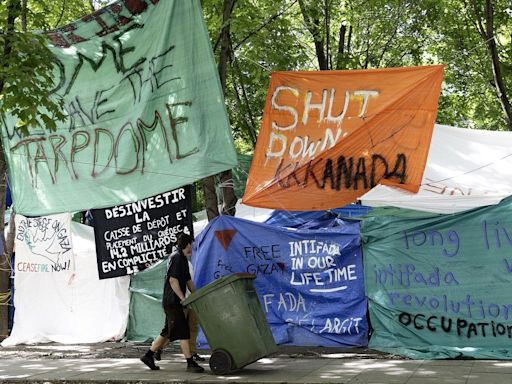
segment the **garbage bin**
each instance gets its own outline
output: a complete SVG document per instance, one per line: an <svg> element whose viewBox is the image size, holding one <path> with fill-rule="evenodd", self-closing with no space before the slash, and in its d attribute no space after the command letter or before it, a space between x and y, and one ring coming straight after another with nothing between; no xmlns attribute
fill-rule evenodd
<svg viewBox="0 0 512 384"><path fill-rule="evenodd" d="M196 312L199 322L212 351L209 364L212 371L216 374L222 375L250 364L267 355L276 352L277 348L252 282L256 275L245 273L236 273L222 277L191 294L183 303Z"/></svg>

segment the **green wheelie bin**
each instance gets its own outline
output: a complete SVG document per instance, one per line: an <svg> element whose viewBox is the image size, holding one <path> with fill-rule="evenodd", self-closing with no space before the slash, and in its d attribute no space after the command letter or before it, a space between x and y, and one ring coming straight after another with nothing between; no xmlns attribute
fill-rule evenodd
<svg viewBox="0 0 512 384"><path fill-rule="evenodd" d="M277 351L277 348L252 282L256 275L245 273L235 273L220 278L189 295L183 304L195 311L202 329L212 352L209 363L212 373L222 375L241 368Z"/></svg>

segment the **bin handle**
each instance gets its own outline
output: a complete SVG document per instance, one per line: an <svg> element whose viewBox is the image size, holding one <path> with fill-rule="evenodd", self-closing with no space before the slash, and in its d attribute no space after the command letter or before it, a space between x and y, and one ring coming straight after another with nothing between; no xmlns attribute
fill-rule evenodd
<svg viewBox="0 0 512 384"><path fill-rule="evenodd" d="M241 278L254 279L256 278L256 275L254 274L243 272L238 272L240 273L235 273L235 275Z"/></svg>

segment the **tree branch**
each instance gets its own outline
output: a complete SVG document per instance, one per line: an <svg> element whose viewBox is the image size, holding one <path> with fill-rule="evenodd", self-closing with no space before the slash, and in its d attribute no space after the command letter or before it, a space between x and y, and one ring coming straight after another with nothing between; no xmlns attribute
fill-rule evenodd
<svg viewBox="0 0 512 384"><path fill-rule="evenodd" d="M491 57L496 92L504 113L507 125L510 131L512 131L512 108L506 90L501 70L501 64L496 43L494 36L494 13L492 0L486 0L485 8L486 22L486 28L485 33L486 41Z"/></svg>
<svg viewBox="0 0 512 384"><path fill-rule="evenodd" d="M324 49L323 42L323 38L320 32L320 23L319 19L315 17L311 17L307 8L303 0L298 0L301 11L306 27L311 34L313 38L316 54L320 70L328 70L328 64Z"/></svg>
<svg viewBox="0 0 512 384"><path fill-rule="evenodd" d="M65 11L66 5L66 0L63 0L62 2L61 11L59 17L56 22L53 28L54 29L58 27L63 17ZM91 4L93 8L93 12L94 10L94 6L91 0Z"/></svg>
<svg viewBox="0 0 512 384"><path fill-rule="evenodd" d="M238 92L238 88L236 82L237 76L240 81L240 86L244 99L246 107L247 114L249 117L250 124L245 117L243 120L246 126L247 131L250 137L253 148L255 148L256 142L257 141L256 124L252 115L250 104L247 95L240 69L238 65L238 60L234 56L231 61L232 67L236 71L236 76L232 76L236 98L240 108L242 111L242 100Z"/></svg>
<svg viewBox="0 0 512 384"><path fill-rule="evenodd" d="M272 16L266 21L253 31L249 32L249 34L245 37L233 48L235 51L248 40L254 35L267 26L279 17L281 16L293 6L298 0L294 0L290 5L281 11L276 14Z"/></svg>

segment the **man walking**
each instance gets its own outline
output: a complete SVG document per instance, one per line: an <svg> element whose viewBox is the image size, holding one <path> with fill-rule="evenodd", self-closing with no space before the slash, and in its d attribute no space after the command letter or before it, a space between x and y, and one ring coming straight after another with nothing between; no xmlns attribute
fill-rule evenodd
<svg viewBox="0 0 512 384"><path fill-rule="evenodd" d="M189 344L190 332L184 309L181 303L185 298L186 287L192 292L196 291L194 285L191 279L187 257L192 255L192 243L193 239L190 235L182 233L179 237L177 242L178 250L170 256L164 287L163 298L162 304L166 315L166 323L160 335L155 339L150 348L141 359L151 370L157 370L160 368L156 366L154 355L157 350L163 348L167 341L180 340L180 346L187 362L187 371L199 373L204 372L204 368L198 365L193 359Z"/></svg>

